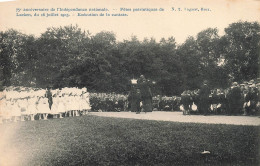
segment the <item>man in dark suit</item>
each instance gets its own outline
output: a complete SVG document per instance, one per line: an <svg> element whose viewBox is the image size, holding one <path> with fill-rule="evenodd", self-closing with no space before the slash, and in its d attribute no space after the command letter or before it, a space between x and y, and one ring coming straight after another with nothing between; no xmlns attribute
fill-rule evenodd
<svg viewBox="0 0 260 166"><path fill-rule="evenodd" d="M151 83L147 80L145 78L143 75L141 75L139 80L138 81L138 85L140 89L141 95L141 99L143 103L143 106L144 112L152 112L152 95L150 85L151 87Z"/></svg>
<svg viewBox="0 0 260 166"><path fill-rule="evenodd" d="M128 96L128 100L130 104L131 110L132 112L136 112L138 115L141 111L140 105L141 99L141 93L139 88L138 90L137 84L137 80L133 79L132 81L131 79L131 88L130 92Z"/></svg>
<svg viewBox="0 0 260 166"><path fill-rule="evenodd" d="M50 87L47 87L47 90L45 95L48 99L49 107L51 109L53 102L52 94L51 89Z"/></svg>
<svg viewBox="0 0 260 166"><path fill-rule="evenodd" d="M200 112L204 114L206 116L208 114L209 108L210 103L209 100L210 89L206 80L203 83L203 84L199 92L199 106Z"/></svg>
<svg viewBox="0 0 260 166"><path fill-rule="evenodd" d="M242 112L242 109L243 105L241 103L243 102L242 93L241 89L238 87L238 83L236 82L235 81L232 85L227 97L229 108L228 115L237 115L237 114Z"/></svg>
<svg viewBox="0 0 260 166"><path fill-rule="evenodd" d="M136 112L138 114L140 113L141 109L140 107L141 97L140 89L138 89L136 84L132 84L131 90L128 96L128 100L130 104L131 110L132 112Z"/></svg>

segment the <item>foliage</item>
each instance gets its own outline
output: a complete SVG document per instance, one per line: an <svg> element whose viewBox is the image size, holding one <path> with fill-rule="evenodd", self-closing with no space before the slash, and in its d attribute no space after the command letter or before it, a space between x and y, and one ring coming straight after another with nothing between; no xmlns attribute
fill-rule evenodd
<svg viewBox="0 0 260 166"><path fill-rule="evenodd" d="M6 86L13 85L34 86L44 88L50 85L56 88L68 86L69 87L87 87L89 91L125 93L130 89L130 79L137 78L142 74L147 78L156 82L153 88L153 94L172 95L178 95L185 89L196 89L200 87L203 80L208 80L211 87L227 87L230 82L235 81L246 81L257 78L259 73L259 59L260 25L256 22L238 22L229 25L225 30L225 35L220 37L217 28L208 28L198 33L196 37L190 37L182 44L178 46L173 37L163 38L158 42L153 38L140 41L134 36L129 40L118 42L114 33L103 31L94 35L84 31L76 25L55 28L55 27L48 28L40 37L36 37L24 34L12 29L4 32L0 32L0 41L1 83Z"/></svg>
<svg viewBox="0 0 260 166"><path fill-rule="evenodd" d="M259 49L260 45L260 27L259 23L255 22L238 22L232 24L227 28L225 29L226 35L225 33L224 39L226 40L226 44L224 46L225 50L224 52L226 62L226 66L225 66L235 81L255 79L258 76L260 63L259 61L260 53Z"/></svg>

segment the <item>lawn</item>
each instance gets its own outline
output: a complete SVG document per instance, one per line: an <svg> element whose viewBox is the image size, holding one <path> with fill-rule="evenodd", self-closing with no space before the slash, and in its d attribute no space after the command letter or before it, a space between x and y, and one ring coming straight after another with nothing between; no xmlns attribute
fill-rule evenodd
<svg viewBox="0 0 260 166"><path fill-rule="evenodd" d="M83 116L60 119L51 119L47 121L32 121L0 125L0 130L3 134L9 131L16 131L5 144L5 153L16 153L12 156L12 160L15 160L17 165L118 165L259 165L260 154L259 149L259 145L260 127L250 126L221 125L209 124L181 123L144 120L124 119L103 117L91 116ZM201 154L203 150L210 151L210 154Z"/></svg>

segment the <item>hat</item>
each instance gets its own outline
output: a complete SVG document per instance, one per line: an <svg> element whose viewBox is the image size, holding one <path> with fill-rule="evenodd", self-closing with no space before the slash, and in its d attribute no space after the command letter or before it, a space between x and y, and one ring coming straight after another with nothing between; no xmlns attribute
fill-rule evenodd
<svg viewBox="0 0 260 166"><path fill-rule="evenodd" d="M233 82L232 85L233 86L237 86L239 84L237 82Z"/></svg>

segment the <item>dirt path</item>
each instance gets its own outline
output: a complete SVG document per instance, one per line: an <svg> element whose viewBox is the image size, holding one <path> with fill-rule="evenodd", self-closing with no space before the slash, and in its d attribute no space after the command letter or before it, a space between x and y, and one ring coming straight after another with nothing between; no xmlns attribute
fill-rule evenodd
<svg viewBox="0 0 260 166"><path fill-rule="evenodd" d="M141 119L152 120L171 121L176 122L197 123L218 124L224 124L241 125L260 126L260 118L257 116L236 116L216 115L211 115L207 116L199 115L188 115L184 116L181 112L169 112L157 111L153 111L153 112L137 114L132 112L90 112L89 115L94 115L98 116L111 117L124 118Z"/></svg>

